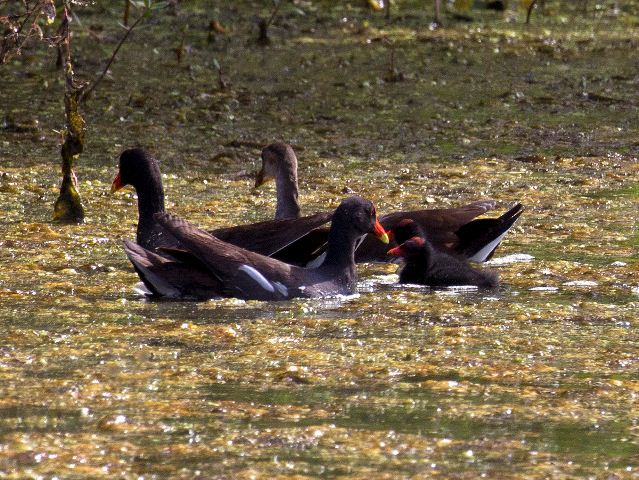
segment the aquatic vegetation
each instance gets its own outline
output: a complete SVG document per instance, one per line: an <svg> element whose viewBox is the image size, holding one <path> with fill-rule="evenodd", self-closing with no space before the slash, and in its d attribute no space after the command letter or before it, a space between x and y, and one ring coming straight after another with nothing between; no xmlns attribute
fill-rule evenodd
<svg viewBox="0 0 639 480"><path fill-rule="evenodd" d="M309 477L388 478L531 478L601 476L635 478L639 444L637 201L637 73L629 58L637 41L632 10L616 18L533 16L531 26L494 19L429 31L430 11L406 9L404 17L387 25L382 16L339 2L298 2L306 17L283 6L270 29L270 47L246 47L255 35L252 10L242 1L232 14L222 8L209 13L196 2L174 15L162 15L123 50L85 111L89 131L80 175L87 222L62 226L48 221L59 188L51 160L57 154L63 86L33 50L16 60L23 69L0 69L0 100L9 118L0 123L0 380L0 476L11 478L50 476L78 478ZM134 194L108 195L119 152L134 145L147 147L161 159L168 210L208 229L273 217L276 208L272 185L253 190L261 144L281 139L299 145L300 190L305 214L335 208L343 197L356 193L372 198L381 214L394 209L458 205L490 196L505 209L514 199L524 202L527 211L501 246L492 265L505 286L495 291L434 290L396 285L396 266L363 265L358 296L273 303L230 300L203 302L145 302L132 289L138 280L124 254L121 241L135 237L136 205ZM123 4L92 7L83 14L77 41L78 73L109 56L120 35L111 18L121 18ZM389 47L376 39L383 34L393 39L402 82L386 82ZM189 23L180 68L171 50L184 23ZM215 17L230 30L208 43L208 16ZM230 88L220 89L214 58L222 65Z"/></svg>

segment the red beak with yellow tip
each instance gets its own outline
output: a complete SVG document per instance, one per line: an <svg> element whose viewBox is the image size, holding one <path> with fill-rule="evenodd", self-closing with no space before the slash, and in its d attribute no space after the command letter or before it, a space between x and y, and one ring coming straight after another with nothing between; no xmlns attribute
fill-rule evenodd
<svg viewBox="0 0 639 480"><path fill-rule="evenodd" d="M112 183L111 189L111 193L113 193L119 190L124 186L122 182L119 171Z"/></svg>
<svg viewBox="0 0 639 480"><path fill-rule="evenodd" d="M380 222L379 222L377 218L376 217L374 228L374 233L379 240L384 243L387 244L389 243L389 238L388 234L384 229Z"/></svg>

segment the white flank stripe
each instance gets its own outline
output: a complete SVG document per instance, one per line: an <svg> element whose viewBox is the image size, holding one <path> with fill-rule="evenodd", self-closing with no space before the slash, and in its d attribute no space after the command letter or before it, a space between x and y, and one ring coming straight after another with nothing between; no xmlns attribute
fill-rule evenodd
<svg viewBox="0 0 639 480"><path fill-rule="evenodd" d="M244 264L237 270L247 274L248 275L265 290L272 293L275 292L275 288L261 273L254 268L248 265Z"/></svg>
<svg viewBox="0 0 639 480"><path fill-rule="evenodd" d="M316 268L320 266L324 261L326 257L326 252L325 252L320 255L311 261L306 264L307 269L308 268Z"/></svg>
<svg viewBox="0 0 639 480"><path fill-rule="evenodd" d="M278 291L279 291L282 296L287 297L288 295L288 289L286 286L279 282L275 281L276 282L272 282L272 286L273 284Z"/></svg>

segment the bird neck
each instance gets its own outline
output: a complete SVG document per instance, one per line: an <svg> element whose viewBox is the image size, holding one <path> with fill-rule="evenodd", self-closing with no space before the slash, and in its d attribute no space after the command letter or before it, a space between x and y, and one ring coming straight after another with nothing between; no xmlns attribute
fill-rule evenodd
<svg viewBox="0 0 639 480"><path fill-rule="evenodd" d="M428 270L432 267L435 254L434 248L427 239L422 247L408 259L407 258L407 263L415 263Z"/></svg>
<svg viewBox="0 0 639 480"><path fill-rule="evenodd" d="M136 191L138 199L139 225L155 223L154 214L164 212L165 210L164 193L161 179L157 179L157 180L146 185L138 187L136 187Z"/></svg>
<svg viewBox="0 0 639 480"><path fill-rule="evenodd" d="M280 170L276 178L277 204L276 209L276 219L283 219L298 218L301 210L298 201L298 194L297 171L295 165L290 169L284 170Z"/></svg>
<svg viewBox="0 0 639 480"><path fill-rule="evenodd" d="M328 243L326 257L322 265L324 268L342 268L349 267L354 270L354 257L357 240L357 235L352 231L352 227L339 220L334 218L328 237Z"/></svg>

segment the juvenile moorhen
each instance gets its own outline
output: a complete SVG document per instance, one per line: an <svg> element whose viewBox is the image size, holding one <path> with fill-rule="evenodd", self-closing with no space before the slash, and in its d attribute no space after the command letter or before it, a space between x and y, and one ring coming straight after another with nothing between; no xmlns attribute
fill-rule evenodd
<svg viewBox="0 0 639 480"><path fill-rule="evenodd" d="M296 218L300 216L301 209L298 200L298 191L297 158L291 146L284 143L272 143L263 149L261 154L262 166L256 176L255 187L259 187L267 181L273 179L275 180L277 198L275 219Z"/></svg>
<svg viewBox="0 0 639 480"><path fill-rule="evenodd" d="M456 253L476 262L483 262L491 258L495 250L507 232L512 227L523 211L523 207L519 202L500 217L475 219L480 215L495 208L496 202L492 200L482 200L457 208L404 211L387 214L380 218L380 222L386 230L391 230L402 219L411 218L429 233L429 241L440 249ZM300 214L297 180L297 158L291 146L284 143L274 143L262 149L262 167L256 177L256 188L270 179L275 179L277 195L276 218L294 218ZM326 230L320 229L313 233L313 241L311 245L292 244L286 249L278 253L276 257L289 262L292 251L297 255L295 262L303 263L304 259L300 252L316 252L305 260L310 261L317 252L321 252L322 235L327 236ZM388 258L386 250L373 237L367 236L356 251L356 262L384 262Z"/></svg>
<svg viewBox="0 0 639 480"><path fill-rule="evenodd" d="M178 241L158 224L153 214L165 212L163 185L158 162L152 155L142 149L129 149L122 153L119 160L119 170L113 181L111 191L114 192L127 185L133 186L137 192L139 216L136 239L137 243L144 248L151 250L161 247L179 247ZM310 216L267 221L212 230L209 233L226 242L266 255L272 255L295 241L299 241L310 232L330 221L332 213L321 213Z"/></svg>
<svg viewBox="0 0 639 480"><path fill-rule="evenodd" d="M383 242L388 243L388 237L377 219L375 207L371 202L360 197L352 197L343 201L334 213L328 239L328 247L325 259L317 268L305 268L291 265L229 244L173 215L158 213L154 215L155 220L181 243L182 248L196 259L192 275L187 271L182 271L182 278L175 277L164 257L148 251L128 241L125 250L143 282L153 294L171 298L182 298L186 292L197 298L209 298L219 296L261 300L283 300L299 297L319 297L331 295L353 293L356 283L354 256L356 242L366 234L373 233Z"/></svg>
<svg viewBox="0 0 639 480"><path fill-rule="evenodd" d="M421 226L411 219L406 218L401 220L395 225L393 229L387 232L389 236L398 246L415 236L426 238L426 236Z"/></svg>
<svg viewBox="0 0 639 480"><path fill-rule="evenodd" d="M460 285L471 285L483 288L493 288L499 285L498 277L495 273L472 268L464 257L451 253L440 251L432 246L417 223L410 219L405 219L400 221L392 232L393 237L400 245L388 251L390 255L404 257L405 264L400 271L400 283L408 283L426 285L432 287L442 287Z"/></svg>

